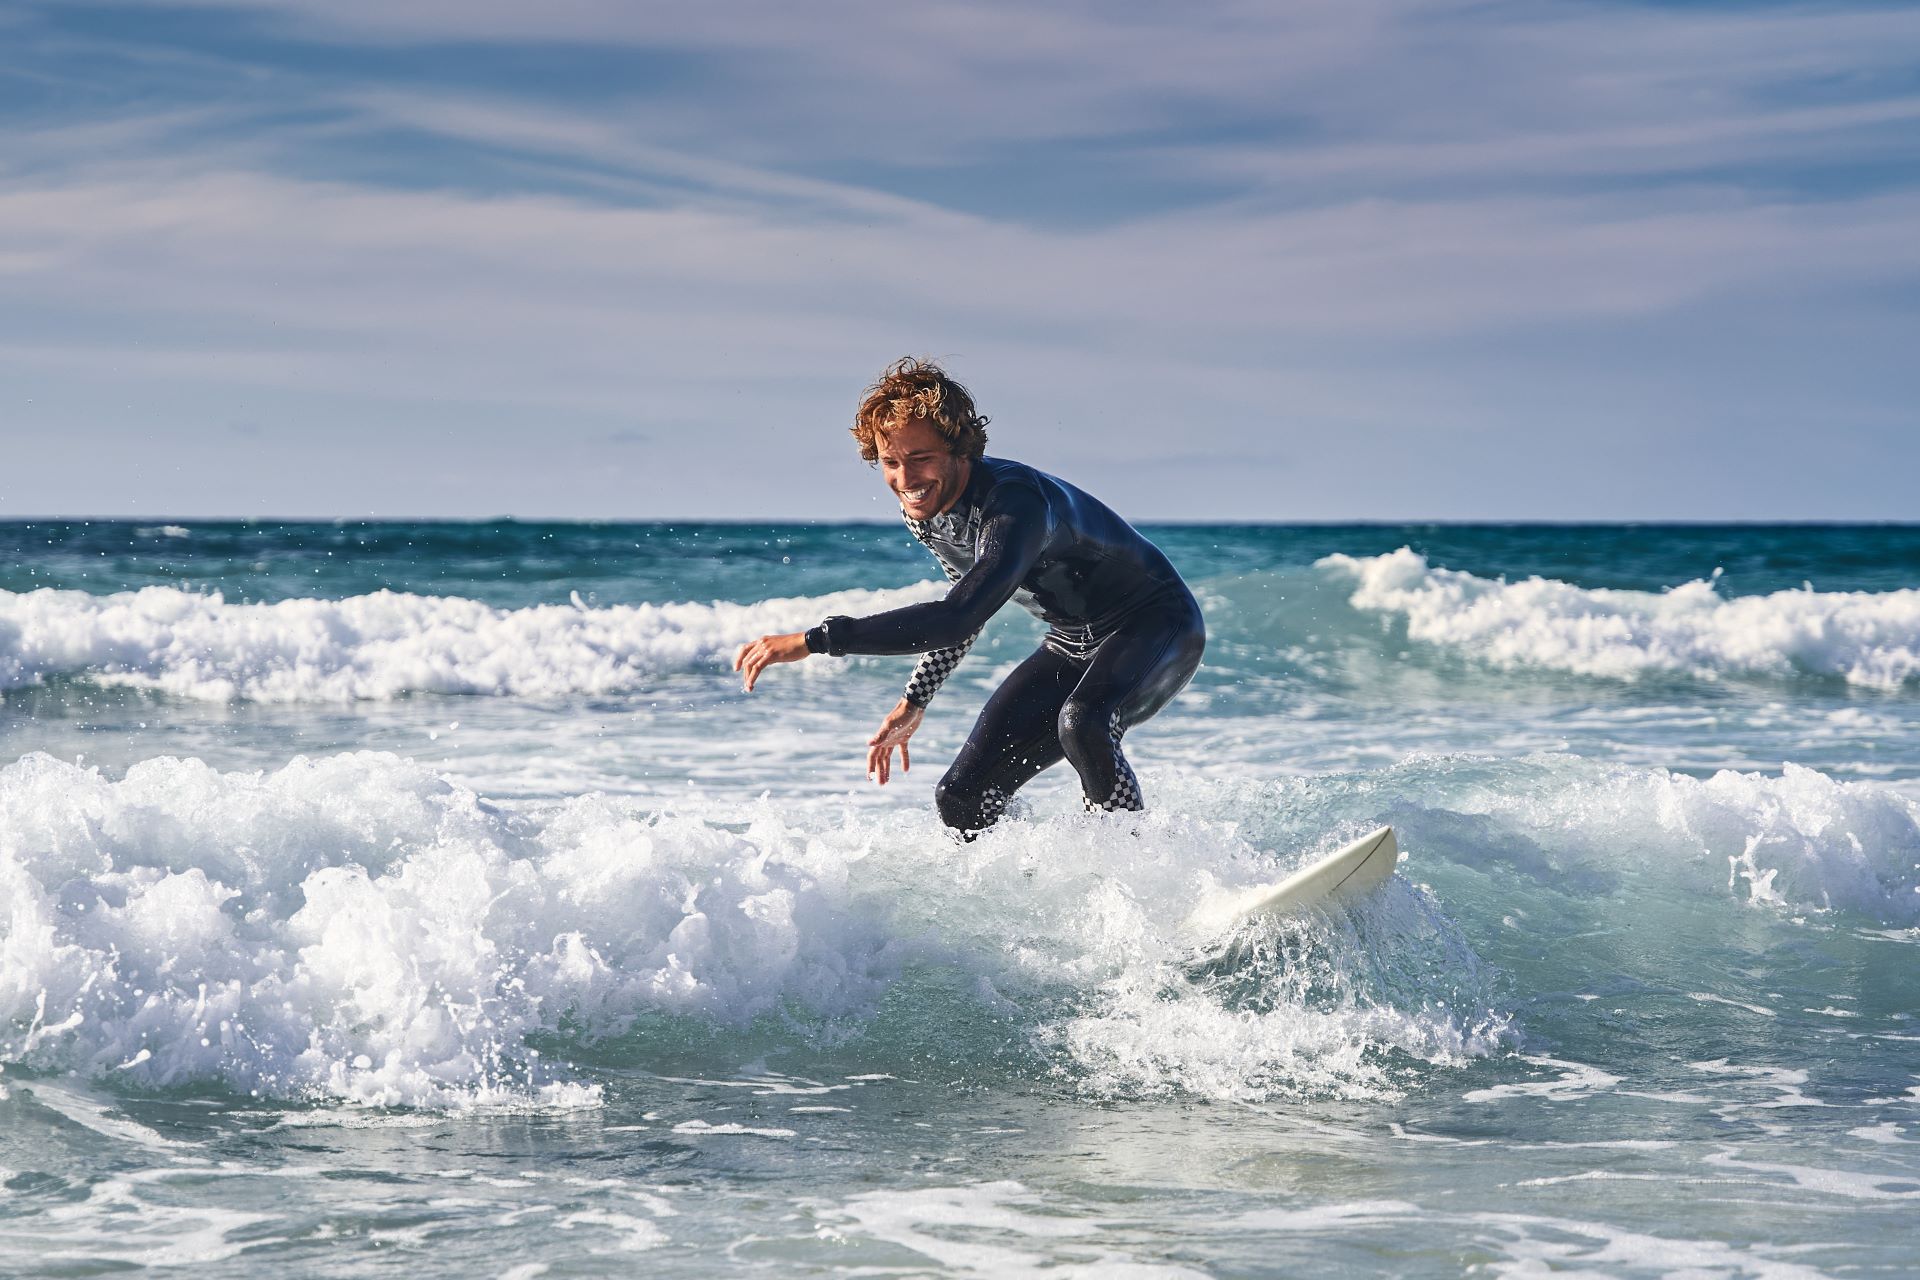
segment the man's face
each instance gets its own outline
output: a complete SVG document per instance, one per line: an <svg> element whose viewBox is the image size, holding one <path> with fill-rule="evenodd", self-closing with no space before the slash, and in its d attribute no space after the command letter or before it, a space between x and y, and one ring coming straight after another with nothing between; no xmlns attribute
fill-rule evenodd
<svg viewBox="0 0 1920 1280"><path fill-rule="evenodd" d="M970 462L954 455L948 444L935 427L922 419L913 419L878 436L878 460L885 482L898 498L904 513L915 520L926 520L947 510L958 500L970 473Z"/></svg>

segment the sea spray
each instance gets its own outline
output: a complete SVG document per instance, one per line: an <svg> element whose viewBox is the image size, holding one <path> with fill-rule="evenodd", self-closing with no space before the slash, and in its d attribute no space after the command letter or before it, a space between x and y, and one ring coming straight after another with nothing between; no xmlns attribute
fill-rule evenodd
<svg viewBox="0 0 1920 1280"><path fill-rule="evenodd" d="M574 1096L526 1044L527 1035L574 1018L590 1033L615 1033L638 1011L665 1008L738 1023L796 1001L831 1014L864 1010L899 966L899 949L847 896L843 857L815 858L804 840L769 822L741 834L671 812L628 810L591 797L534 817L500 810L424 768L386 755L365 753L292 764L272 774L219 774L195 761L153 759L118 780L38 755L0 771L0 873L10 918L0 965L0 1014L10 1026L8 1059L155 1085L208 1079L277 1097L336 1096L364 1102L420 1104Z"/></svg>
<svg viewBox="0 0 1920 1280"><path fill-rule="evenodd" d="M732 1029L784 1025L790 1044L820 1044L858 1034L884 1060L891 1044L966 1033L942 1010L907 1009L905 1030L875 1021L885 994L911 972L947 971L951 987L1090 1088L1114 1092L1184 1088L1202 1095L1362 1093L1387 1087L1375 1060L1384 1051L1434 1063L1489 1050L1497 1040L1486 991L1463 1001L1458 971L1425 990L1385 988L1361 971L1376 951L1407 958L1440 932L1465 953L1437 910L1377 930L1370 945L1323 946L1315 955L1333 996L1274 1002L1251 1016L1208 987L1168 987L1197 941L1182 930L1187 906L1207 883L1267 873L1274 856L1246 843L1230 816L1070 814L1007 824L971 846L954 843L931 817L828 810L783 813L769 801L662 808L594 796L516 809L492 804L423 766L375 752L292 762L274 773L220 773L195 760L150 759L115 781L96 770L34 755L0 771L0 872L11 911L0 982L8 1061L151 1086L206 1080L268 1096L430 1106L584 1101L578 1082L536 1039L585 1044L621 1038L645 1060L647 1027L663 1015ZM1162 1043L1127 1067L1116 1045L1142 1035ZM1181 1026L1160 1025L1169 989L1186 1010ZM1240 1030L1190 1041L1199 1025Z"/></svg>

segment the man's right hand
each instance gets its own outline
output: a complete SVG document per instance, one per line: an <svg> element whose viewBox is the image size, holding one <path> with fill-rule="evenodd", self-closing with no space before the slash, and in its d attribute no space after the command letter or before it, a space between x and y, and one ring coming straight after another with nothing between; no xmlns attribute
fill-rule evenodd
<svg viewBox="0 0 1920 1280"><path fill-rule="evenodd" d="M910 769L908 740L920 725L924 715L924 708L902 699L884 719L879 730L870 740L867 767L868 775L883 785L889 780L892 750L898 746L902 773Z"/></svg>

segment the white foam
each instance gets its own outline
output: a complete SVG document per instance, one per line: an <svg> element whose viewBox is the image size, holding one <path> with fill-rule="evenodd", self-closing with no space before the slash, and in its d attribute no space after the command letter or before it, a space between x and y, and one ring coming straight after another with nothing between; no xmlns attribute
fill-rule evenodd
<svg viewBox="0 0 1920 1280"><path fill-rule="evenodd" d="M1463 1095L1463 1101L1485 1102L1517 1097L1535 1097L1550 1101L1562 1101L1587 1098L1611 1090L1622 1078L1589 1065L1543 1057L1522 1057L1526 1063L1555 1070L1562 1073L1552 1080L1513 1083L1474 1090Z"/></svg>
<svg viewBox="0 0 1920 1280"><path fill-rule="evenodd" d="M1620 679L1670 671L1708 679L1730 676L1785 676L1797 673L1842 677L1853 684L1892 690L1920 678L1920 589L1902 589L1883 593L1787 591L1723 599L1710 581L1693 581L1662 593L1588 588L1536 576L1514 583L1431 566L1424 557L1405 548L1374 557L1328 556L1318 566L1355 584L1350 602L1357 608L1403 617L1412 640L1459 648L1503 668L1538 667Z"/></svg>
<svg viewBox="0 0 1920 1280"><path fill-rule="evenodd" d="M537 1056L529 1036L612 1037L660 1017L742 1030L762 1017L828 1040L860 1030L903 978L934 985L893 1004L960 1037L968 1017L994 1019L985 1043L1001 1046L1011 1017L1072 1077L1100 1093L1184 1091L1222 1097L1392 1092L1382 1055L1447 1063L1497 1045L1503 1018L1474 987L1474 965L1424 898L1404 886L1369 919L1300 936L1239 975L1258 1001L1183 976L1185 910L1206 881L1270 873L1231 821L1163 815L1070 817L1015 824L964 847L949 840L933 817L826 807L784 813L770 800L658 810L598 795L509 811L420 765L374 752L295 762L273 773L220 773L198 761L161 758L134 765L121 780L40 754L0 770L0 1029L0 1060L150 1086L209 1079L274 1097L341 1099L380 1105L563 1107L595 1102L566 1064ZM833 1084L757 1071L712 1083L798 1100L892 1078L877 1070ZM1378 977L1398 956L1415 985L1398 989Z"/></svg>
<svg viewBox="0 0 1920 1280"><path fill-rule="evenodd" d="M1226 1219L1217 1228L1289 1233L1313 1233L1352 1228L1400 1228L1469 1239L1475 1251L1493 1256L1486 1265L1492 1274L1518 1276L1647 1274L1697 1276L1750 1276L1773 1280L1820 1280L1825 1272L1775 1256L1804 1246L1739 1245L1717 1240L1637 1232L1611 1223L1526 1213L1452 1212L1393 1201L1334 1204L1302 1210L1260 1210ZM1611 1174L1595 1171L1561 1179L1530 1179L1515 1185L1528 1186L1601 1179L1662 1180L1648 1176Z"/></svg>
<svg viewBox="0 0 1920 1280"><path fill-rule="evenodd" d="M814 1209L820 1237L837 1243L862 1238L887 1242L937 1266L943 1274L1039 1278L1066 1275L1112 1277L1116 1280L1187 1280L1207 1273L1169 1263L1143 1260L1127 1239L1129 1221L1109 1222L1079 1204L1066 1211L1018 1182L1004 1181L968 1185L869 1192ZM1062 1267L1057 1251L1062 1241L1069 1241L1074 1262Z"/></svg>
<svg viewBox="0 0 1920 1280"><path fill-rule="evenodd" d="M1909 1201L1920 1199L1920 1183L1899 1173L1859 1171L1741 1159L1735 1150L1724 1150L1702 1157L1704 1164L1777 1175L1800 1190L1852 1200L1887 1201Z"/></svg>
<svg viewBox="0 0 1920 1280"><path fill-rule="evenodd" d="M1765 1017L1777 1017L1776 1012L1761 1006L1709 993L1697 992L1688 992L1687 997L1697 1002L1720 1004L1736 1008Z"/></svg>
<svg viewBox="0 0 1920 1280"><path fill-rule="evenodd" d="M1538 870L1545 876L1573 861L1612 871L1628 867L1663 877L1679 877L1701 892L1712 888L1763 909L1782 914L1842 911L1864 914L1886 925L1913 926L1920 918L1920 802L1882 783L1838 781L1818 771L1788 763L1778 775L1724 770L1704 779L1657 769L1596 765L1567 758L1542 758L1523 762L1487 763L1485 779L1461 786L1461 763L1414 761L1402 767L1409 784L1429 793L1447 786L1446 810L1488 814L1536 843L1550 860ZM1695 998L1728 1002L1725 996L1700 992ZM1762 1014L1773 1011L1748 1003L1741 1006Z"/></svg>
<svg viewBox="0 0 1920 1280"><path fill-rule="evenodd" d="M776 1127L753 1127L731 1122L716 1124L696 1119L675 1124L672 1131L677 1134L696 1136L726 1136L730 1135L753 1136L783 1139L796 1137L796 1130Z"/></svg>
<svg viewBox="0 0 1920 1280"><path fill-rule="evenodd" d="M630 1252L640 1252L654 1249L669 1242L667 1234L651 1221L631 1215L601 1210L578 1210L558 1217L552 1224L556 1229L569 1231L584 1227L610 1232L621 1249Z"/></svg>
<svg viewBox="0 0 1920 1280"><path fill-rule="evenodd" d="M833 613L865 614L937 597L945 586L931 582L906 588L738 603L677 603L589 608L568 604L502 610L471 599L381 592L341 599L293 599L264 604L230 603L221 596L157 587L102 596L70 590L0 591L0 688L19 687L59 675L207 700L247 699L280 702L392 699L409 693L482 694L544 697L641 689L663 672L728 662L737 646L762 634L800 630Z"/></svg>
<svg viewBox="0 0 1920 1280"><path fill-rule="evenodd" d="M668 1076L658 1077L665 1082L707 1086L747 1089L757 1096L792 1095L816 1095L847 1090L857 1086L846 1084L831 1085L805 1079L767 1075L743 1080L721 1080Z"/></svg>
<svg viewBox="0 0 1920 1280"><path fill-rule="evenodd" d="M28 1091L35 1101L80 1126L115 1141L155 1151L190 1148L192 1144L171 1140L119 1112L115 1102L83 1088L37 1080Z"/></svg>
<svg viewBox="0 0 1920 1280"><path fill-rule="evenodd" d="M35 1258L37 1273L57 1273L62 1270L99 1272L114 1264L128 1269L179 1267L223 1261L251 1250L283 1243L288 1237L267 1233L267 1225L282 1221L273 1213L241 1211L219 1202L175 1203L144 1194L142 1184L178 1171L146 1169L88 1180L83 1201L64 1203L54 1211L10 1222L7 1237L8 1256ZM187 1177L219 1176L210 1166L195 1165Z"/></svg>
<svg viewBox="0 0 1920 1280"><path fill-rule="evenodd" d="M295 762L273 773L220 773L195 760L151 759L119 779L38 754L0 772L0 1061L149 1086L204 1079L271 1096L387 1104L567 1107L595 1102L568 1064L535 1055L528 1037L607 1038L683 1018L725 1030L767 1019L809 1039L876 1035L861 1051L875 1067L895 1065L882 999L902 982L917 984L886 1005L908 1045L936 1034L1001 1046L1013 1025L1075 1086L1103 1096L1182 1094L1236 1100L1394 1095L1420 1064L1453 1064L1502 1049L1512 1036L1495 984L1430 895L1398 878L1348 914L1252 928L1234 942L1244 953L1218 971L1195 971L1183 922L1191 903L1216 887L1269 881L1298 824L1341 843L1326 806L1351 807L1351 780L1153 781L1165 807L1144 815L1039 815L958 846L927 812L694 800L662 810L597 795L508 810L414 762L365 753ZM1557 758L1506 761L1415 761L1369 778L1369 804L1428 805L1405 815L1415 859L1444 855L1444 822L1474 824L1450 855L1471 862L1494 840L1516 874L1540 857L1542 884L1633 865L1646 893L1723 892L1726 858L1747 852L1791 910L1846 906L1912 920L1916 805L1873 784L1840 784L1808 770L1699 779ZM800 1103L889 1078L878 1069L827 1083L752 1067L705 1083ZM1588 1077L1495 1087L1487 1096L1577 1096L1612 1083ZM1801 1105L1785 1081L1770 1105Z"/></svg>
<svg viewBox="0 0 1920 1280"><path fill-rule="evenodd" d="M685 1012L739 1023L792 1002L833 1013L865 1008L897 967L897 947L846 902L846 862L771 824L745 837L675 813L646 813L592 798L560 806L535 821L499 810L426 769L382 754L296 761L275 774L221 774L198 762L162 758L134 766L122 782L40 755L0 770L0 897L11 917L0 944L0 1044L3 1058L156 1084L206 1077L275 1096L320 1095L377 1104L586 1105L594 1098L523 1046L526 1035L572 1016L594 1031L616 1032L640 1012Z"/></svg>
<svg viewBox="0 0 1920 1280"><path fill-rule="evenodd" d="M1081 1085L1091 1091L1129 1097L1188 1093L1234 1101L1305 1097L1381 1098L1399 1094L1387 1055L1394 1051L1433 1064L1456 1064L1494 1052L1506 1041L1507 1019L1470 1007L1463 1018L1432 1006L1402 1010L1339 980L1349 973L1323 955L1295 970L1290 984L1271 974L1282 997L1269 1007L1251 1009L1164 978L1156 984L1132 971L1104 985L1088 1011L1047 1029L1082 1071ZM1323 983L1332 989L1315 993L1309 988Z"/></svg>
<svg viewBox="0 0 1920 1280"><path fill-rule="evenodd" d="M1185 921L1192 904L1231 875L1234 884L1271 880L1274 862L1240 832L1233 790L1187 784L1166 787L1167 809L1144 814L1079 816L1013 824L965 847L960 900L930 903L947 930L979 929L975 946L1005 951L1009 971L990 978L1007 985L1029 974L1071 984L1069 1008L1036 1031L1041 1042L1072 1061L1081 1088L1118 1097L1184 1093L1238 1101L1307 1096L1379 1097L1395 1093L1392 1059L1451 1064L1495 1050L1507 1035L1507 1016L1495 1008L1482 970L1448 923L1412 887L1398 883L1351 917L1315 920L1275 932L1264 922L1243 933L1223 974L1196 974ZM1005 905L995 915L967 920L966 905L980 900ZM1397 988L1389 971L1398 964L1422 976Z"/></svg>
<svg viewBox="0 0 1920 1280"><path fill-rule="evenodd" d="M1221 1227L1249 1231L1295 1233L1309 1233L1336 1230L1399 1226L1426 1213L1420 1206L1406 1201L1376 1200L1366 1201L1325 1203L1302 1209L1261 1209L1232 1216L1221 1221Z"/></svg>
<svg viewBox="0 0 1920 1280"><path fill-rule="evenodd" d="M1766 1244L1741 1245L1715 1239L1690 1239L1675 1235L1643 1233L1605 1222L1518 1213L1478 1213L1441 1216L1441 1221L1458 1221L1475 1229L1476 1247L1496 1254L1490 1270L1502 1275L1543 1276L1558 1273L1592 1275L1649 1274L1676 1276L1750 1276L1760 1280L1822 1280L1829 1273L1775 1256L1775 1250Z"/></svg>
<svg viewBox="0 0 1920 1280"><path fill-rule="evenodd" d="M1757 1089L1771 1091L1772 1097L1756 1101L1736 1100L1719 1104L1714 1110L1724 1117L1744 1111L1808 1108L1824 1108L1834 1105L1812 1097L1804 1092L1809 1073L1800 1069L1771 1066L1754 1066L1730 1063L1723 1058L1711 1061L1690 1063L1689 1067L1705 1075L1727 1082L1733 1092L1742 1093Z"/></svg>

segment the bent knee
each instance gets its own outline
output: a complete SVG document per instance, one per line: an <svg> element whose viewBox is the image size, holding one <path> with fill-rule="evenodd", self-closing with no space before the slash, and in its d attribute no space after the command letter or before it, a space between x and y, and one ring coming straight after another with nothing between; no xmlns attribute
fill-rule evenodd
<svg viewBox="0 0 1920 1280"><path fill-rule="evenodd" d="M1070 697L1063 704L1057 720L1057 730L1061 744L1089 748L1110 743L1117 725L1117 713L1101 704Z"/></svg>
<svg viewBox="0 0 1920 1280"><path fill-rule="evenodd" d="M937 811L946 825L965 829L964 819L974 810L975 806L971 794L958 786L950 779L943 779L935 786L934 797Z"/></svg>
<svg viewBox="0 0 1920 1280"><path fill-rule="evenodd" d="M936 808L944 824L961 832L976 832L992 825L1006 805L1006 798L994 789L980 790L963 785L948 777L936 785L934 795Z"/></svg>

